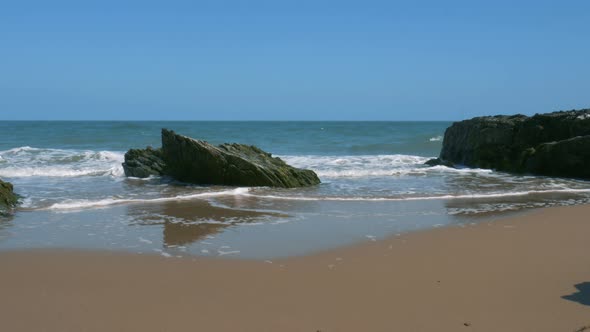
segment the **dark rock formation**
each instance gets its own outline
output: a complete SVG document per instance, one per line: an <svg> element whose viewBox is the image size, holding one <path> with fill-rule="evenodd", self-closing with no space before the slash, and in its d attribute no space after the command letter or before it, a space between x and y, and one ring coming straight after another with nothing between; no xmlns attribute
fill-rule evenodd
<svg viewBox="0 0 590 332"><path fill-rule="evenodd" d="M534 115L530 117L524 115L479 117L454 123L445 132L439 164L447 163L473 167L487 168L510 172L543 175L582 178L590 179L590 109L585 109ZM428 163L436 164L434 160Z"/></svg>
<svg viewBox="0 0 590 332"><path fill-rule="evenodd" d="M18 197L13 191L13 186L11 183L0 180L0 214L5 214L17 205L18 201Z"/></svg>
<svg viewBox="0 0 590 332"><path fill-rule="evenodd" d="M429 166L438 166L440 165L448 167L452 167L456 166L452 162L440 159L441 158L434 158L429 160L424 163L425 164Z"/></svg>
<svg viewBox="0 0 590 332"><path fill-rule="evenodd" d="M263 151L254 146L250 146L239 144L225 144L214 146L206 142L179 135L170 130L162 129L162 152L167 165L165 173L181 181L200 184L213 184L247 186L260 186L283 187L288 188L314 185L321 182L313 171L293 168L279 158L273 158L271 154Z"/></svg>
<svg viewBox="0 0 590 332"><path fill-rule="evenodd" d="M148 147L145 149L130 149L125 155L125 161L123 166L126 176L142 178L146 178L152 175L156 176L160 176L164 174L165 163L162 158L162 153L161 149L155 149Z"/></svg>
<svg viewBox="0 0 590 332"><path fill-rule="evenodd" d="M181 181L199 184L211 184L241 186L265 186L289 188L315 185L321 183L314 171L293 168L280 159L254 146L238 144L225 144L214 146L204 141L197 140L162 129L162 148L158 150L151 149L139 150L131 150L126 154L124 168L127 176L144 177L151 175L166 175Z"/></svg>
<svg viewBox="0 0 590 332"><path fill-rule="evenodd" d="M563 176L590 179L590 135L580 136L556 142L544 143L529 151L523 168L532 173L553 176Z"/></svg>

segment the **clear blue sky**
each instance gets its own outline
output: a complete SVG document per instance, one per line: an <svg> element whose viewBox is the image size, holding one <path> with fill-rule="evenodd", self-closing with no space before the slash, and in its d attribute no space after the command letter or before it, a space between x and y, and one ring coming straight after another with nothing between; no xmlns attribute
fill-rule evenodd
<svg viewBox="0 0 590 332"><path fill-rule="evenodd" d="M0 8L0 119L28 119L247 120L452 120L487 114L534 113L576 108L590 107L590 1L321 1L254 1L20 1L3 1Z"/></svg>

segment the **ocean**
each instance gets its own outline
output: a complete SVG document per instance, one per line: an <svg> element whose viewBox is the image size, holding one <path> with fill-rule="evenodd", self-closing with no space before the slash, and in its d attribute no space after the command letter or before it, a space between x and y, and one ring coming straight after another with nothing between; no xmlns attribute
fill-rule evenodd
<svg viewBox="0 0 590 332"><path fill-rule="evenodd" d="M370 241L406 232L450 225L465 225L489 220L508 213L518 213L532 208L587 203L590 199L590 182L577 180L509 174L483 169L455 169L442 166L428 167L422 163L440 153L444 132L451 122L92 122L6 122L0 122L0 178L13 183L23 202L14 215L0 218L0 250L49 248L116 250L174 256L197 255L265 259L305 254L363 241ZM217 144L231 142L256 145L296 167L313 169L319 176L323 184L313 187L294 189L257 188L189 185L166 178L133 179L125 177L121 164L126 150L148 146L160 147L160 128L172 129L178 133Z"/></svg>

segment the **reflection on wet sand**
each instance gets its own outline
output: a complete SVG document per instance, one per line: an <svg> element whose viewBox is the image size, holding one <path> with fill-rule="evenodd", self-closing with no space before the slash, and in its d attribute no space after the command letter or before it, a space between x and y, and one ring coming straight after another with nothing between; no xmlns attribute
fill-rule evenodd
<svg viewBox="0 0 590 332"><path fill-rule="evenodd" d="M204 239L208 236L222 231L229 226L241 223L263 222L288 217L288 215L279 213L232 209L214 206L203 200L167 202L158 205L130 206L127 211L135 224L144 225L163 225L163 243L165 247L187 245Z"/></svg>
<svg viewBox="0 0 590 332"><path fill-rule="evenodd" d="M12 226L12 222L13 216L11 215L1 215L0 213L0 241L4 238L8 237L9 230Z"/></svg>
<svg viewBox="0 0 590 332"><path fill-rule="evenodd" d="M483 195L478 197L445 200L445 206L448 214L457 218L459 222L463 222L467 219L479 220L506 216L512 214L522 212L532 208L539 208L562 205L583 204L588 199L585 194L570 192L554 192L550 190L559 190L561 187L553 187L549 178L525 176L517 177L501 173L494 173L494 176L459 177L448 177L444 179L447 192L451 194L476 195Z"/></svg>
<svg viewBox="0 0 590 332"><path fill-rule="evenodd" d="M206 238L206 236L220 232L230 225L220 224L188 224L165 222L163 230L163 243L165 247L178 246L182 246L190 244Z"/></svg>
<svg viewBox="0 0 590 332"><path fill-rule="evenodd" d="M501 197L470 198L449 200L445 201L445 206L449 214L459 218L482 219L493 217L506 217L507 215L526 211L532 208L540 208L575 203L580 204L586 197L573 193L545 193L543 194L531 194L519 196Z"/></svg>
<svg viewBox="0 0 590 332"><path fill-rule="evenodd" d="M271 189L263 188L259 188L254 194L263 196L261 197L254 196L246 197L219 197L215 198L215 206L229 207L233 209L254 210L288 211L309 213L320 212L324 206L320 200L297 200L298 196L293 196L291 200L289 195L283 194L278 194L270 192ZM282 197L282 199L273 199L264 196L266 195ZM283 190L285 194L289 191ZM282 191L272 188L276 191ZM314 196L306 196L310 198Z"/></svg>
<svg viewBox="0 0 590 332"><path fill-rule="evenodd" d="M2 230L11 226L12 225L11 221L12 221L14 217L11 215L4 215L0 214L0 230Z"/></svg>

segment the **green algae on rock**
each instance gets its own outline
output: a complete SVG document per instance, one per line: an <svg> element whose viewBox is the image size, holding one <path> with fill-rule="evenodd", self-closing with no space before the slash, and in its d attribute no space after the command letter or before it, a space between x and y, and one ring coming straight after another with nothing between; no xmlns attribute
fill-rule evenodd
<svg viewBox="0 0 590 332"><path fill-rule="evenodd" d="M13 185L11 183L0 180L0 214L5 214L17 205L18 201L18 196L14 193L13 189Z"/></svg>
<svg viewBox="0 0 590 332"><path fill-rule="evenodd" d="M146 178L150 176L160 176L164 174L165 163L162 158L162 153L161 149L155 149L148 147L145 149L130 149L125 155L125 161L123 166L126 176L141 178Z"/></svg>
<svg viewBox="0 0 590 332"><path fill-rule="evenodd" d="M166 175L183 182L199 184L204 184L238 186L261 186L290 188L316 185L321 182L314 171L295 168L287 164L282 160L256 147L242 144L223 144L215 146L201 140L197 140L177 134L173 131L162 129L162 149L129 150L125 156L124 170L127 176L144 177L151 175Z"/></svg>

